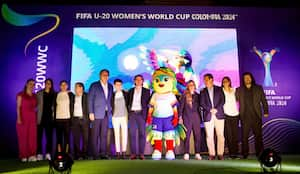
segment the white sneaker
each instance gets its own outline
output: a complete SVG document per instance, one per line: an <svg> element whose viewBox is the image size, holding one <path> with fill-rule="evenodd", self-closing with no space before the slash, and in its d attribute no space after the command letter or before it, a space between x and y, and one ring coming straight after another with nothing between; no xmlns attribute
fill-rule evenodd
<svg viewBox="0 0 300 174"><path fill-rule="evenodd" d="M189 154L187 153L185 153L183 159L185 160L189 160Z"/></svg>
<svg viewBox="0 0 300 174"><path fill-rule="evenodd" d="M36 156L30 156L28 159L29 162L36 162L37 160Z"/></svg>
<svg viewBox="0 0 300 174"><path fill-rule="evenodd" d="M166 153L165 159L166 158L168 160L174 160L175 158L175 154L173 150L168 150Z"/></svg>
<svg viewBox="0 0 300 174"><path fill-rule="evenodd" d="M198 153L195 154L195 159L198 160L202 160L202 158L200 154Z"/></svg>
<svg viewBox="0 0 300 174"><path fill-rule="evenodd" d="M22 158L21 161L22 162L24 163L27 162L27 158Z"/></svg>
<svg viewBox="0 0 300 174"><path fill-rule="evenodd" d="M51 160L51 156L48 152L45 156L45 159L49 161Z"/></svg>
<svg viewBox="0 0 300 174"><path fill-rule="evenodd" d="M37 161L42 161L43 159L43 155L42 154L38 154L37 157Z"/></svg>
<svg viewBox="0 0 300 174"><path fill-rule="evenodd" d="M152 154L152 159L155 160L160 160L162 155L160 154L162 153L158 150L154 150L154 152Z"/></svg>

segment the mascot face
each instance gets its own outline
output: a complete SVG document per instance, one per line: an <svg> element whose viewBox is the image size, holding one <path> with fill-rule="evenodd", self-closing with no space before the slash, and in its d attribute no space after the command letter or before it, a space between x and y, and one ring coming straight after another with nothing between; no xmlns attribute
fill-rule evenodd
<svg viewBox="0 0 300 174"><path fill-rule="evenodd" d="M162 93L175 92L175 94L177 90L176 87L176 83L177 85L175 73L169 68L165 68L163 67L154 71L153 75L152 76L152 86L154 91L158 93Z"/></svg>
<svg viewBox="0 0 300 174"><path fill-rule="evenodd" d="M162 75L155 77L155 78L153 82L153 88L155 92L162 93L167 93L172 91L173 87L173 83L174 79L168 76L164 75Z"/></svg>

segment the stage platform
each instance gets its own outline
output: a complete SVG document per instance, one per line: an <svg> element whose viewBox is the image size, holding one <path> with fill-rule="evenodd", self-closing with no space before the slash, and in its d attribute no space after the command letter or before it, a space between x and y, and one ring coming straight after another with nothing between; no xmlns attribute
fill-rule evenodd
<svg viewBox="0 0 300 174"><path fill-rule="evenodd" d="M256 158L251 155L249 159L243 160L245 159L232 160L227 158L223 161L208 161L207 156L203 156L203 160L200 161L192 160L187 161L183 160L181 156L177 156L177 160L169 161L165 160L155 161L151 160L149 155L145 161L138 160L87 160L75 161L72 170L73 174L97 173L104 174L120 174L124 173L137 174L165 174L169 173L176 174L192 174L215 173L213 174L222 173L257 173L261 172L260 165ZM25 174L32 173L37 174L48 173L49 167L47 161L26 163L22 163L15 159L0 159L0 173ZM300 155L282 155L282 172L300 173Z"/></svg>

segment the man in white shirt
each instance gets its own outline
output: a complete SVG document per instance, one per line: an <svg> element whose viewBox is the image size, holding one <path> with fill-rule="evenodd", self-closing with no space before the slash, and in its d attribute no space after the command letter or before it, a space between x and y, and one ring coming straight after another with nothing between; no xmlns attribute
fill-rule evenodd
<svg viewBox="0 0 300 174"><path fill-rule="evenodd" d="M97 81L91 84L89 91L88 97L89 109L89 118L91 122L91 139L93 158L97 159L99 154L98 149L98 138L100 138L100 151L101 159L108 159L107 150L107 137L109 122L109 117L111 117L112 110L111 105L111 101L113 90L113 86L108 82L109 76L109 71L106 69L104 69L99 72L100 77L100 81Z"/></svg>
<svg viewBox="0 0 300 174"><path fill-rule="evenodd" d="M145 159L144 154L145 144L146 138L145 129L146 117L148 108L148 104L150 99L150 90L143 87L143 84L144 80L143 76L139 74L134 77L134 79L135 87L130 89L128 93L128 108L129 116L130 138L131 154L130 159L133 159L132 160L136 159L138 154L140 159L143 160ZM136 141L136 133L138 129L138 150L137 152Z"/></svg>
<svg viewBox="0 0 300 174"><path fill-rule="evenodd" d="M200 97L200 104L203 109L203 118L206 134L206 138L209 155L209 160L215 160L216 152L219 160L224 160L224 143L225 139L224 138L224 117L225 119L223 106L225 102L225 97L222 88L213 84L214 83L212 74L205 74L204 77L205 88L201 90ZM214 130L216 130L217 140L217 152L215 150L214 134Z"/></svg>
<svg viewBox="0 0 300 174"><path fill-rule="evenodd" d="M71 104L75 107L74 108L72 123L72 129L74 144L74 155L75 159L85 159L87 154L88 136L89 123L88 110L88 100L87 93L84 92L84 84L78 81L75 85L75 99L73 103ZM83 140L82 149L81 151L80 144L80 140L82 134Z"/></svg>

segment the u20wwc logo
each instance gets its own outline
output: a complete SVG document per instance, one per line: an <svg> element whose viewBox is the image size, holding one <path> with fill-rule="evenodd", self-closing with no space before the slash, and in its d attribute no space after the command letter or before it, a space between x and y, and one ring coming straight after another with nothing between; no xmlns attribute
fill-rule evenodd
<svg viewBox="0 0 300 174"><path fill-rule="evenodd" d="M18 13L9 8L6 4L2 4L1 11L3 19L8 23L14 26L19 26L21 27L30 26L48 18L53 18L55 19L55 23L49 28L45 31L42 32L35 35L30 39L29 39L24 47L24 54L26 57L28 48L29 47L31 43L38 39L43 37L55 30L59 26L60 20L59 16L55 14L43 14L27 15ZM47 44L43 44L45 45L38 45L37 50L38 52L36 58L36 67L35 82L36 80L35 86L35 90L36 92L41 89L45 88L45 83L47 71L47 54L48 48Z"/></svg>
<svg viewBox="0 0 300 174"><path fill-rule="evenodd" d="M59 16L55 14L45 14L27 15L18 13L9 8L7 4L3 4L1 8L1 11L3 19L8 23L15 26L29 26L37 23L47 18L55 18L55 24L45 31L38 34L31 38L26 44L24 48L24 54L26 57L27 53L27 50L30 44L34 41L50 33L56 29L59 26L60 20Z"/></svg>

